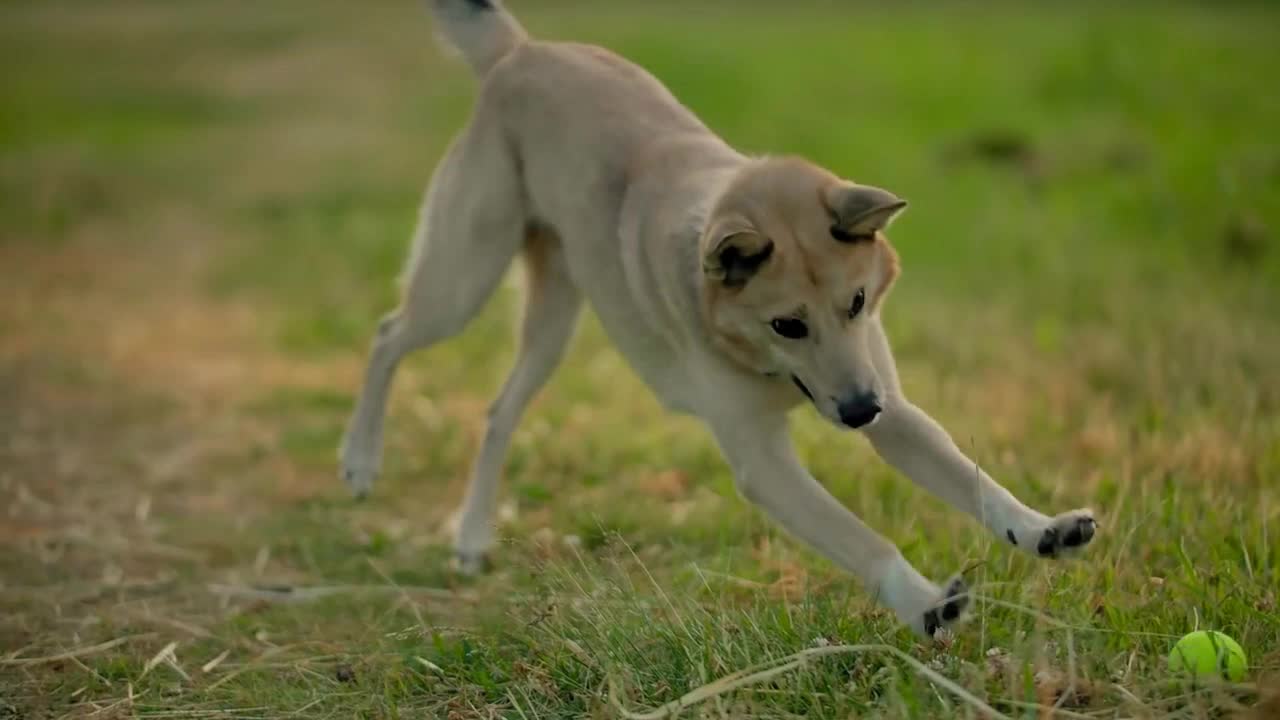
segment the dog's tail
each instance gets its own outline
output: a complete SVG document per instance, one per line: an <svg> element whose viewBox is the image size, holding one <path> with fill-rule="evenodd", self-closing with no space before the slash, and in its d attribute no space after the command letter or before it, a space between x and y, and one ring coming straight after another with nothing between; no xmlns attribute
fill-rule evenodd
<svg viewBox="0 0 1280 720"><path fill-rule="evenodd" d="M442 38L462 55L478 76L483 77L501 58L527 40L527 34L516 19L502 7L500 0L426 0L438 24Z"/></svg>

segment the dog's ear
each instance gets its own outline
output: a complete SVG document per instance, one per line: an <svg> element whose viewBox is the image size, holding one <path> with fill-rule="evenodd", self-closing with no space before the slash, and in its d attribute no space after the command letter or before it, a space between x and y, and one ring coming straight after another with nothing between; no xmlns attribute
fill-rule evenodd
<svg viewBox="0 0 1280 720"><path fill-rule="evenodd" d="M774 247L772 242L754 230L741 225L722 224L713 227L706 239L707 247L703 254L702 263L703 270L708 279L730 288L739 288L745 285L750 278L756 274L772 254Z"/></svg>
<svg viewBox="0 0 1280 720"><path fill-rule="evenodd" d="M907 206L907 202L888 191L876 187L851 183L839 183L826 187L823 192L823 201L832 216L831 236L841 242L853 242L874 240L876 232L885 229L900 212Z"/></svg>

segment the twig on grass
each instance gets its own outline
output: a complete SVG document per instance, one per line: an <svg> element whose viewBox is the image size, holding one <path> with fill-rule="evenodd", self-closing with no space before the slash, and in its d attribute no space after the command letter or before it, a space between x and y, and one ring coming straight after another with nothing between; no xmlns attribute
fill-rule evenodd
<svg viewBox="0 0 1280 720"><path fill-rule="evenodd" d="M563 640L563 645L573 654L575 658L585 666L594 669L600 669L595 660L582 648L580 644L571 639L567 638Z"/></svg>
<svg viewBox="0 0 1280 720"><path fill-rule="evenodd" d="M114 648L129 642L154 637L156 633L144 633L140 634L122 637L96 645L81 648L53 655L33 658L10 658L0 659L0 666L28 666L63 661L95 654Z"/></svg>
<svg viewBox="0 0 1280 720"><path fill-rule="evenodd" d="M267 711L267 706L255 706L257 707L214 709L164 709L136 711L137 718L235 718L242 720L266 719L273 716L267 715L247 715L243 713Z"/></svg>
<svg viewBox="0 0 1280 720"><path fill-rule="evenodd" d="M763 663L738 671L695 689L676 699L648 712L635 712L624 707L617 695L617 684L609 677L609 694L611 702L621 715L629 720L660 720L699 703L749 685L765 681L804 666L811 660L831 655L870 652L886 652L895 656L912 667L932 682L948 690L972 706L999 720L1012 720L954 682L897 648L881 644L864 645L842 645L807 649L773 662Z"/></svg>
<svg viewBox="0 0 1280 720"><path fill-rule="evenodd" d="M5 654L0 660L10 660L20 655L35 646L33 645L29 644L15 649Z"/></svg>
<svg viewBox="0 0 1280 720"><path fill-rule="evenodd" d="M303 714L308 710L318 704L319 704L327 699L323 696L314 699L300 707L290 712L289 715L293 717L304 716Z"/></svg>
<svg viewBox="0 0 1280 720"><path fill-rule="evenodd" d="M287 646L271 647L259 655L252 663L248 663L230 672L205 688L206 693L211 691L250 670L256 669L260 667L259 662L287 650Z"/></svg>
<svg viewBox="0 0 1280 720"><path fill-rule="evenodd" d="M93 676L103 684L108 687L112 687L112 683L96 671L85 664L78 658L70 658L70 660L73 664L77 665L80 669Z"/></svg>
<svg viewBox="0 0 1280 720"><path fill-rule="evenodd" d="M130 610L124 613L132 620L168 626L198 638L209 639L214 637L212 632L204 628L185 621L158 615L149 612L142 612L135 610Z"/></svg>
<svg viewBox="0 0 1280 720"><path fill-rule="evenodd" d="M709 577L718 579L739 587L752 590L767 590L768 584L736 576L731 574L703 568L697 565L697 563L690 563L694 569L704 580Z"/></svg>
<svg viewBox="0 0 1280 720"><path fill-rule="evenodd" d="M1052 717L1073 718L1080 720L1097 720L1096 716L1072 711L1057 707L1053 707L1033 702L1004 699L1002 703L1015 707L1038 711L1037 717L1054 718ZM1108 708L1107 713L1113 713L1115 708Z"/></svg>
<svg viewBox="0 0 1280 720"><path fill-rule="evenodd" d="M225 660L231 651L229 649L225 649L215 657L201 666L202 673L209 673Z"/></svg>
<svg viewBox="0 0 1280 720"><path fill-rule="evenodd" d="M1144 631L1124 631L1070 624L1028 607L982 595L970 591L967 595L971 598L978 599L985 603L1024 613L1034 617L1057 629L1088 633L1111 634L1115 635L1139 637L1151 637L1167 639L1177 639L1177 635Z"/></svg>
<svg viewBox="0 0 1280 720"><path fill-rule="evenodd" d="M158 665L172 657L177 647L177 642L170 642L147 661L144 665L142 673L138 679L140 680L144 678Z"/></svg>
<svg viewBox="0 0 1280 720"><path fill-rule="evenodd" d="M442 601L459 601L469 603L477 602L478 598L473 594L439 588L415 586L347 585L304 587L286 586L270 587L237 586L213 583L207 586L209 591L224 597L231 597L278 602L304 602L344 594L377 594L394 593L425 597L430 599Z"/></svg>
<svg viewBox="0 0 1280 720"><path fill-rule="evenodd" d="M375 572L386 581L389 587L401 596L402 601L409 606L413 614L424 637L427 637L427 629L428 627L423 618L418 604L412 599L406 589L401 586L397 583L370 557L366 557L366 561Z"/></svg>

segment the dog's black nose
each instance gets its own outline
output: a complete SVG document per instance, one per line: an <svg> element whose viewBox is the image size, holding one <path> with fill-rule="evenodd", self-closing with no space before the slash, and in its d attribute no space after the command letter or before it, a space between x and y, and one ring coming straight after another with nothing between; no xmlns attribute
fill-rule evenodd
<svg viewBox="0 0 1280 720"><path fill-rule="evenodd" d="M882 409L876 394L871 392L865 392L839 403L838 410L841 421L850 428L858 428L866 425L873 421Z"/></svg>

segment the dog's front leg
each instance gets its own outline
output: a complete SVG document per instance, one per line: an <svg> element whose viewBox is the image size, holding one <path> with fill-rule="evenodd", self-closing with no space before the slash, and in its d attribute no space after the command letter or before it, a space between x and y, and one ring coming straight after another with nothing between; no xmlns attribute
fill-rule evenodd
<svg viewBox="0 0 1280 720"><path fill-rule="evenodd" d="M711 426L733 470L738 491L789 532L844 569L853 573L876 597L916 632L931 637L935 631L957 621L968 603L967 591L958 575L942 589L922 576L902 555L899 549L840 504L800 463L791 445L784 416L744 414Z"/></svg>
<svg viewBox="0 0 1280 720"><path fill-rule="evenodd" d="M877 422L862 429L880 456L927 491L978 519L1001 539L1031 554L1043 557L1058 557L1081 549L1092 540L1097 527L1091 510L1081 509L1050 517L1028 507L963 454L943 428L902 394L892 356L882 328L876 320L871 333L872 359L886 389L882 412Z"/></svg>

